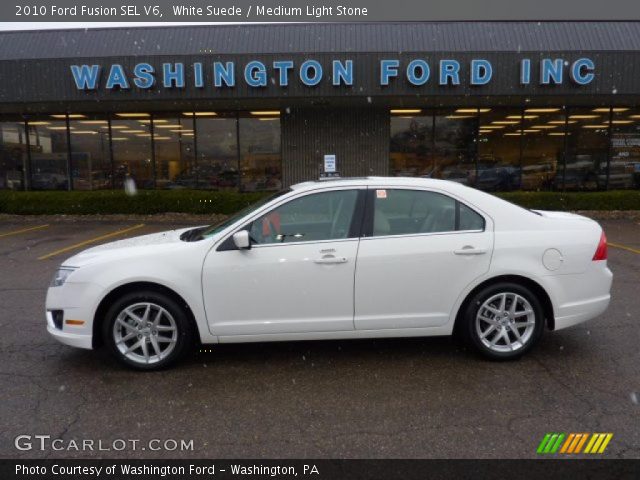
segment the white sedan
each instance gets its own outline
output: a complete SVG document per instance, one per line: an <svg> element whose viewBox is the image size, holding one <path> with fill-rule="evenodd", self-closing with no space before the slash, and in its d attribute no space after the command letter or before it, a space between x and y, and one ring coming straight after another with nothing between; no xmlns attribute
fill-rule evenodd
<svg viewBox="0 0 640 480"><path fill-rule="evenodd" d="M481 353L495 359L513 359L531 349L545 330L563 329L600 315L609 305L612 274L607 265L607 247L605 233L594 220L568 213L527 210L480 191L453 182L429 179L373 177L301 183L269 197L217 225L169 231L114 242L83 251L65 261L56 274L46 296L47 330L64 344L89 349L104 345L121 361L134 368L149 370L170 365L197 344L274 341L427 336L459 334Z"/></svg>

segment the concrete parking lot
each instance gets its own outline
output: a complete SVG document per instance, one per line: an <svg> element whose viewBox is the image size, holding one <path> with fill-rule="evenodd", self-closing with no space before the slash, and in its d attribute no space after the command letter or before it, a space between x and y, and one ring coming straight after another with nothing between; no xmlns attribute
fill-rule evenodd
<svg viewBox="0 0 640 480"><path fill-rule="evenodd" d="M546 334L538 347L525 358L508 364L485 361L446 338L223 345L200 351L172 370L144 374L122 368L103 351L82 351L58 344L45 332L44 304L47 285L60 262L83 247L116 239L164 230L170 226L150 219L123 219L80 221L42 219L0 221L0 457L149 458L186 457L200 458L321 457L358 458L532 458L540 441L546 432L612 432L613 437L604 458L640 458L640 223L636 220L603 220L610 241L609 262L615 276L611 306L604 316L572 329ZM193 450L169 452L144 450L106 451L18 451L13 439L20 434L59 437L66 441L92 439L110 446L114 439L139 439L144 446L149 439L193 440Z"/></svg>

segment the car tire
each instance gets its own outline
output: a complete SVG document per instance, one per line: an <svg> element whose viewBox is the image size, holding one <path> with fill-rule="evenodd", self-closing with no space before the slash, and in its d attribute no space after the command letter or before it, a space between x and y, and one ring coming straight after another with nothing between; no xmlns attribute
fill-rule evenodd
<svg viewBox="0 0 640 480"><path fill-rule="evenodd" d="M484 288L474 294L467 303L463 318L462 332L465 338L479 353L493 360L512 360L520 357L531 349L539 341L544 329L544 312L540 301L530 289L516 283L502 282Z"/></svg>
<svg viewBox="0 0 640 480"><path fill-rule="evenodd" d="M129 367L144 371L163 369L175 363L191 350L194 343L195 333L193 325L186 312L187 309L165 294L151 290L127 293L115 301L108 310L104 318L102 333L105 344L113 356L120 362Z"/></svg>

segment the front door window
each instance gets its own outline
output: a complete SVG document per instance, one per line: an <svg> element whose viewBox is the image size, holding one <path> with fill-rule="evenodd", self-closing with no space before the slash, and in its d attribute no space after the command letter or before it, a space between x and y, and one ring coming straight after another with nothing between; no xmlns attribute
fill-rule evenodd
<svg viewBox="0 0 640 480"><path fill-rule="evenodd" d="M251 223L249 230L252 241L256 244L267 244L301 242L312 242L343 239L349 238L358 194L358 190L342 190L312 194L297 198L276 208Z"/></svg>

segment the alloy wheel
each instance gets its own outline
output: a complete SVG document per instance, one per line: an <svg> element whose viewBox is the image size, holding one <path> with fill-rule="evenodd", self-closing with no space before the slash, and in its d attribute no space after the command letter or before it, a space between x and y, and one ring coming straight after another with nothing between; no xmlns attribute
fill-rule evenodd
<svg viewBox="0 0 640 480"><path fill-rule="evenodd" d="M524 296L511 292L501 292L490 297L484 301L477 311L475 322L476 333L483 345L493 352L504 353L517 351L525 347L532 337L536 326L535 312L530 302Z"/></svg>
<svg viewBox="0 0 640 480"><path fill-rule="evenodd" d="M113 340L118 351L126 358L138 364L154 364L166 358L175 349L178 338L178 329L176 321L166 309L156 303L148 302L142 302L127 306L118 314L113 325Z"/></svg>

